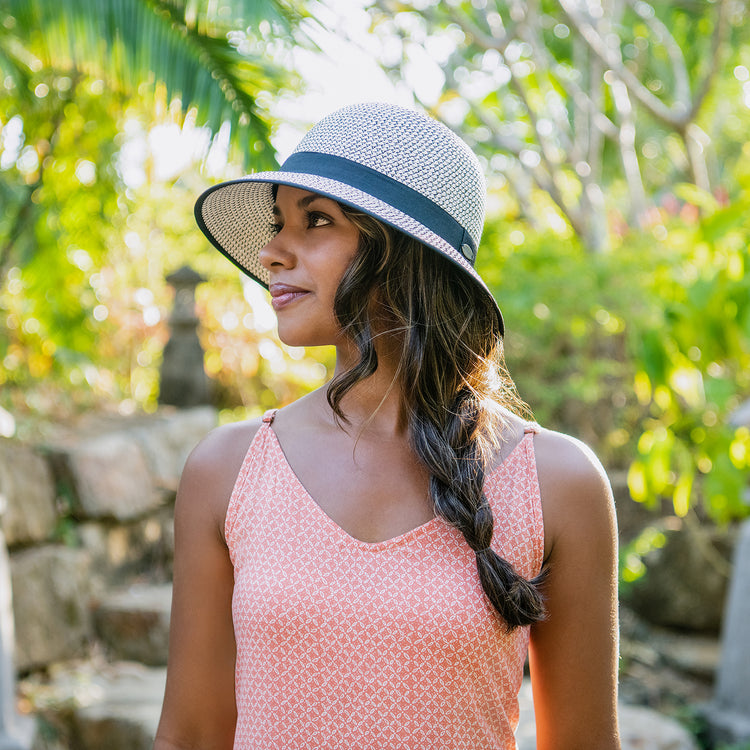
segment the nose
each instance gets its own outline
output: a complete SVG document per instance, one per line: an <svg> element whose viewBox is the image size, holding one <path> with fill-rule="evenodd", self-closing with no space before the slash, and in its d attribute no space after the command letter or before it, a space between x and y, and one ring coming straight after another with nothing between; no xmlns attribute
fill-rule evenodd
<svg viewBox="0 0 750 750"><path fill-rule="evenodd" d="M267 271L292 268L295 264L295 256L290 248L287 237L284 233L284 227L259 251L259 260L262 265Z"/></svg>

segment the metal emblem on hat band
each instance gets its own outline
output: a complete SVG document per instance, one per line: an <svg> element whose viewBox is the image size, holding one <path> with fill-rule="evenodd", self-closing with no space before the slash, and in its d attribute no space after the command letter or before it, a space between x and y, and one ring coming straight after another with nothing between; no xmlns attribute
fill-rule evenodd
<svg viewBox="0 0 750 750"><path fill-rule="evenodd" d="M471 264L473 266L475 262L476 258L476 250L473 245L468 243L469 242L464 242L459 249L461 253Z"/></svg>

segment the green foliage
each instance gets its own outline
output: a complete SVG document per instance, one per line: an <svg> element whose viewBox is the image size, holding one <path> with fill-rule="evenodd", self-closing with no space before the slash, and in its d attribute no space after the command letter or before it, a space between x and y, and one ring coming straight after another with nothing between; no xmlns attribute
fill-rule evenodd
<svg viewBox="0 0 750 750"><path fill-rule="evenodd" d="M199 123L217 132L224 122L230 126L234 143L241 149L245 159L263 167L275 167L275 160L269 147L270 121L257 99L264 93L291 84L291 75L267 53L273 36L287 37L302 15L297 3L278 0L261 0L224 3L220 9L212 3L177 2L164 0L55 0L8 0L0 29L0 69L22 98L28 99L28 72L46 68L70 74L81 72L105 79L109 85L121 91L142 96L163 85L165 101L180 100L184 112L195 106Z"/></svg>
<svg viewBox="0 0 750 750"><path fill-rule="evenodd" d="M587 441L605 449L604 457L609 463L627 461L629 436L623 432L623 426L637 421L639 411L630 392L633 368L626 356L625 311L640 303L638 292L631 286L610 283L614 269L638 268L638 261L629 254L589 256L573 236L534 233L523 222L503 222L489 224L481 243L485 249L496 249L496 257L480 254L480 271L493 289L506 319L506 359L523 398L529 402L540 422L571 430Z"/></svg>
<svg viewBox="0 0 750 750"><path fill-rule="evenodd" d="M0 224L0 267L5 272L0 294L1 325L0 354L4 366L0 381L41 380L64 370L68 372L83 365L96 348L93 313L97 300L89 281L90 272L104 262L121 183L114 166L117 129L112 115L120 106L119 98L90 79L49 76L44 82L50 93L36 100L34 107L19 107L17 101L7 99L3 134L15 129L21 142L14 157L7 146L1 155L7 166L0 176L7 201Z"/></svg>
<svg viewBox="0 0 750 750"><path fill-rule="evenodd" d="M625 595L630 585L644 576L647 570L643 560L646 555L654 550L662 548L666 543L667 539L662 530L654 526L647 526L638 536L619 549L619 564L620 592Z"/></svg>
<svg viewBox="0 0 750 750"><path fill-rule="evenodd" d="M59 267L52 256L69 249L70 234L89 233L86 243L78 243L96 262L104 247L110 216L123 187L117 164L119 134L131 105L163 118L174 102L191 124L206 125L214 136L226 124L230 140L256 169L276 166L270 143L270 121L258 98L293 84L293 77L272 54L284 45L265 38L275 34L286 36L302 15L295 3L270 0L240 2L217 9L213 4L138 0L119 2L12 0L0 12L0 75L5 74L0 94L0 194L7 209L0 218L0 272L25 265L33 258L51 272L49 280L74 293L75 271ZM239 32L249 11L256 26ZM81 199L77 206L69 206L71 191Z"/></svg>
<svg viewBox="0 0 750 750"><path fill-rule="evenodd" d="M294 77L278 58L303 13L296 0L239 0L223 3L128 0L121 2L12 0L0 10L0 285L0 401L16 415L39 413L54 417L106 402L128 409L155 407L160 353L166 338L170 294L163 277L199 249L191 211L195 196L207 183L193 178L187 189L174 193L183 202L178 211L164 211L169 186L153 175L156 156L150 154L143 163L146 197L125 181L128 148L147 141L154 124L172 128L175 138L200 135L195 125L208 125L203 154L223 148L259 169L276 165L269 140L271 123L261 99L294 83ZM175 220L173 226L143 226L144 198L148 213ZM233 385L229 404L243 403ZM187 167L197 173L201 155ZM195 240L186 242L179 232L195 234ZM278 373L265 378L278 388ZM235 274L233 292L242 294Z"/></svg>
<svg viewBox="0 0 750 750"><path fill-rule="evenodd" d="M490 173L501 176L511 186L522 212L539 226L564 219L590 251L609 248L606 213L615 209L626 224L648 226L650 205L677 182L690 182L709 192L719 189L734 166L747 119L735 104L741 95L740 82L728 74L743 57L738 51L747 43L746 6L731 3L637 2L612 3L604 13L599 5L560 0L473 2L469 0L406 2L375 0L371 12L376 30L388 40L387 65L396 77L403 77L424 106L462 133L485 161ZM531 194L536 187L549 199L541 205ZM414 61L430 60L429 77Z"/></svg>
<svg viewBox="0 0 750 750"><path fill-rule="evenodd" d="M733 202L693 215L692 224L662 209L650 232L628 233L614 252L590 256L572 236L534 233L518 222L492 223L482 245L497 248L497 258L485 258L482 270L491 283L505 315L508 332L505 352L522 396L532 404L540 421L568 430L596 446L608 467L628 466L630 491L635 500L652 505L669 498L677 515L684 516L692 506L708 513L715 522L724 523L748 514L747 485L750 478L750 430L730 424L732 415L750 393L750 278L745 274L746 248L750 239L750 191L742 190Z"/></svg>
<svg viewBox="0 0 750 750"><path fill-rule="evenodd" d="M197 288L197 313L201 322L200 337L206 356L206 367L215 384L215 404L225 411L224 419L240 418L292 400L327 377L327 366L303 351L286 348L276 340L271 306L256 284L244 289L239 272L210 246L195 225L192 211L195 198L207 185L192 163L175 182L150 181L137 188L122 189L103 230L101 222L72 221L78 233L69 235L66 257L50 259L52 272L34 257L24 268L12 267L7 283L0 290L0 310L7 328L0 342L0 404L17 417L22 433L38 429L34 417L59 421L86 409L117 409L124 413L156 409L162 351L168 337L173 294L164 277L187 263L210 281ZM73 211L86 187L70 183L70 200L59 204ZM69 294L71 298L67 317L56 311ZM86 232L102 231L98 245ZM51 273L65 275L50 288ZM180 128L172 122L171 137L180 137ZM96 256L86 247L100 248Z"/></svg>

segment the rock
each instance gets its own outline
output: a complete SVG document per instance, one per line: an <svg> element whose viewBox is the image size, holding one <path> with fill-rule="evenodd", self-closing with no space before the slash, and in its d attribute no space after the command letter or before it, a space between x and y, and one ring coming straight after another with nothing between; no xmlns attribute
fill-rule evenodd
<svg viewBox="0 0 750 750"><path fill-rule="evenodd" d="M101 436L73 440L67 444L50 448L56 473L72 488L73 514L80 518L96 519L103 518L113 518L121 521L136 518L163 505L165 496L155 489L147 463L139 446L129 432L112 432Z"/></svg>
<svg viewBox="0 0 750 750"><path fill-rule="evenodd" d="M0 750L28 750L34 746L37 740L38 732L37 722L35 717L25 716L17 716L14 721L7 721L0 730Z"/></svg>
<svg viewBox="0 0 750 750"><path fill-rule="evenodd" d="M98 679L101 690L98 699L74 712L74 726L80 750L151 750L158 725L166 680L166 669L148 669L136 664L118 666L116 673Z"/></svg>
<svg viewBox="0 0 750 750"><path fill-rule="evenodd" d="M687 730L674 720L648 708L620 703L618 708L622 750L699 750L695 740ZM519 750L536 750L536 745L532 694L530 681L525 679L519 697L521 717L516 735Z"/></svg>
<svg viewBox="0 0 750 750"><path fill-rule="evenodd" d="M519 695L519 701L520 715L519 724L516 733L516 738L518 750L536 750L536 740L535 721L531 683L529 679L524 679Z"/></svg>
<svg viewBox="0 0 750 750"><path fill-rule="evenodd" d="M36 722L18 712L16 702L16 675L14 659L14 634L15 628L12 607L12 588L9 558L3 534L0 530L0 747L4 750L29 750L34 739Z"/></svg>
<svg viewBox="0 0 750 750"><path fill-rule="evenodd" d="M217 424L217 411L210 406L183 410L164 409L154 415L143 415L127 418L107 416L91 417L77 425L77 429L59 428L48 446L56 473L73 491L73 514L85 519L113 518L117 520L129 520L148 513L163 504L166 497L174 494L187 457L193 448Z"/></svg>
<svg viewBox="0 0 750 750"><path fill-rule="evenodd" d="M719 662L721 650L718 638L709 636L693 635L673 632L657 636L656 646L666 663L683 673L710 682L714 679Z"/></svg>
<svg viewBox="0 0 750 750"><path fill-rule="evenodd" d="M750 741L750 652L747 647L750 640L750 519L743 521L735 554L731 588L722 635L722 647L720 665L718 670L716 692L711 708L707 713L710 734L713 740L735 743Z"/></svg>
<svg viewBox="0 0 750 750"><path fill-rule="evenodd" d="M715 636L689 633L661 628L647 623L625 606L620 606L620 657L619 692L621 703L657 707L664 713L670 713L687 705L698 705L709 700L720 653L719 639Z"/></svg>
<svg viewBox="0 0 750 750"><path fill-rule="evenodd" d="M217 423L217 411L210 407L195 407L195 408L171 411L163 410L157 414L140 420L134 420L129 430L139 445L148 463L156 486L176 492L179 479L189 454L193 449Z"/></svg>
<svg viewBox="0 0 750 750"><path fill-rule="evenodd" d="M71 667L53 668L50 684L27 685L26 689L36 709L55 718L55 723L63 727L61 733L70 738L69 746L81 750L151 750L158 724L166 679L166 670L145 667L134 663L117 663L109 666L90 663Z"/></svg>
<svg viewBox="0 0 750 750"><path fill-rule="evenodd" d="M170 580L174 553L173 509L169 505L147 516L131 521L118 523L111 521L88 521L78 525L77 531L82 547L90 553L92 560L92 573L99 587L108 588L139 576L147 576L151 580Z"/></svg>
<svg viewBox="0 0 750 750"><path fill-rule="evenodd" d="M699 713L705 720L707 724L707 735L713 747L729 750L733 748L737 750L745 750L750 744L750 717L735 710L728 710L713 703L702 707Z"/></svg>
<svg viewBox="0 0 750 750"><path fill-rule="evenodd" d="M681 725L676 721L653 710L645 707L625 705L621 704L619 708L619 719L622 750L698 750L698 744L692 735Z"/></svg>
<svg viewBox="0 0 750 750"><path fill-rule="evenodd" d="M626 661L634 659L651 669L658 670L666 666L670 667L686 675L700 679L708 683L713 682L719 661L721 648L718 636L707 634L698 634L675 630L670 630L646 623L626 607L620 607L620 655Z"/></svg>
<svg viewBox="0 0 750 750"><path fill-rule="evenodd" d="M92 632L89 610L89 592L88 585L89 557L84 551L56 545L48 545L11 554L11 566L16 644L16 665L20 672L51 663L80 656L84 652Z"/></svg>
<svg viewBox="0 0 750 750"><path fill-rule="evenodd" d="M167 662L172 586L167 584L157 586L141 584L107 595L100 604L95 613L95 622L97 631L108 651L117 660L134 660L152 666L165 666Z"/></svg>
<svg viewBox="0 0 750 750"><path fill-rule="evenodd" d="M5 502L2 524L8 546L48 541L51 537L57 521L56 504L56 495L51 470L46 460L32 449L16 441L0 439L0 495L4 496Z"/></svg>
<svg viewBox="0 0 750 750"><path fill-rule="evenodd" d="M689 528L677 519L670 519L672 527L663 530L666 542L662 548L653 550L644 557L647 573L622 593L623 599L633 610L650 623L666 627L692 631L718 632L722 619L735 534L712 528Z"/></svg>

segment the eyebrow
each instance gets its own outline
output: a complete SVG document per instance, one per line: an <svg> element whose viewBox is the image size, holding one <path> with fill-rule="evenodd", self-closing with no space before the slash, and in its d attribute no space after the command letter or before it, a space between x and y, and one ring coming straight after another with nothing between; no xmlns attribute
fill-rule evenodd
<svg viewBox="0 0 750 750"><path fill-rule="evenodd" d="M297 201L297 207L301 209L307 208L308 205L318 199L333 200L317 193L310 193ZM272 210L274 217L279 217L282 213L275 202L273 203Z"/></svg>

